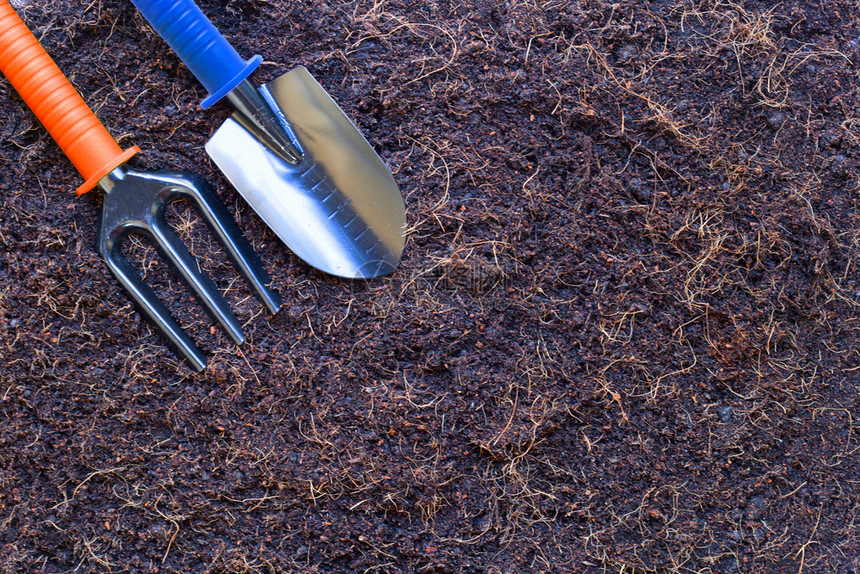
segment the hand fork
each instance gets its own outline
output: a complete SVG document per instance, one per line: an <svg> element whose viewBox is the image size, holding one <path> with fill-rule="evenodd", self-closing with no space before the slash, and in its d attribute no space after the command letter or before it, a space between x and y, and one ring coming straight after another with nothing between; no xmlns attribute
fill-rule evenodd
<svg viewBox="0 0 860 574"><path fill-rule="evenodd" d="M227 211L204 180L192 174L181 172L141 172L125 167L125 163L140 150L137 145L123 152L6 0L0 0L0 69L64 151L86 181L77 191L80 196L98 186L105 192L97 241L98 251L134 303L161 332L171 347L193 368L199 371L206 367L206 358L172 317L167 309L122 254L121 244L126 235L138 234L148 237L190 286L209 312L223 327L237 345L245 339L240 324L210 278L199 270L197 263L165 220L165 207L173 201L182 198L197 206L213 232L220 240L268 311L275 314L280 306L280 297L267 287L269 276Z"/></svg>

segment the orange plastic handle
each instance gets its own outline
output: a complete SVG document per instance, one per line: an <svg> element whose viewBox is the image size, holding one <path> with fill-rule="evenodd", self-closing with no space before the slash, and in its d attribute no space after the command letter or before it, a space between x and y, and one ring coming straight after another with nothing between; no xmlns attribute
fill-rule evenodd
<svg viewBox="0 0 860 574"><path fill-rule="evenodd" d="M103 126L17 14L7 0L0 0L0 69L66 154L86 181L76 192L80 195L93 189L100 180L141 150L136 146L124 152Z"/></svg>

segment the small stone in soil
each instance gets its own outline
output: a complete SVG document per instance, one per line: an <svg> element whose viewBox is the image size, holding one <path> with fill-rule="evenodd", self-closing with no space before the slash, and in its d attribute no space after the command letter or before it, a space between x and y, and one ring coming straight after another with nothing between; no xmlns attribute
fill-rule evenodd
<svg viewBox="0 0 860 574"><path fill-rule="evenodd" d="M777 129L781 127L785 119L784 114L777 112L769 117L767 120L768 125L773 129Z"/></svg>

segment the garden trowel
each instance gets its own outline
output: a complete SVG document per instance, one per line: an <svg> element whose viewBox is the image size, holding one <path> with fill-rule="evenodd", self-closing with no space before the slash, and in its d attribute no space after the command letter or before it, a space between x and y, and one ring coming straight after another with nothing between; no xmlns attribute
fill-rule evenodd
<svg viewBox="0 0 860 574"><path fill-rule="evenodd" d="M258 55L245 62L192 0L131 0L138 9L207 89L210 95L201 103L204 110L225 97L236 110L206 143L206 151L252 207L294 253L314 267L333 275L351 278L369 278L391 273L398 265L404 245L405 205L392 175L356 127L304 67L298 67L260 87L248 79L263 60Z"/></svg>

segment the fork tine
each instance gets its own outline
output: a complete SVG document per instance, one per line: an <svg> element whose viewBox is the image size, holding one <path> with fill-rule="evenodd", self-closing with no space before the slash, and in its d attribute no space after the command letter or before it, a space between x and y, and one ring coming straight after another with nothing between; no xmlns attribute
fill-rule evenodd
<svg viewBox="0 0 860 574"><path fill-rule="evenodd" d="M241 326L224 298L219 292L217 287L207 275L200 271L197 261L187 250L178 235L164 221L158 220L152 224L153 239L163 255L174 267L178 271L212 315L222 326L234 342L239 345L245 341Z"/></svg>
<svg viewBox="0 0 860 574"><path fill-rule="evenodd" d="M174 194L195 204L212 231L220 240L241 272L271 315L280 309L281 299L277 293L267 287L270 279L264 267L230 214L205 181L201 179L192 186L175 189Z"/></svg>
<svg viewBox="0 0 860 574"><path fill-rule="evenodd" d="M186 334L181 327L172 317L169 312L149 285L144 282L138 273L122 254L117 240L104 256L110 270L136 305L162 333L177 353L184 358L193 369L201 371L206 367L207 361L205 356Z"/></svg>

